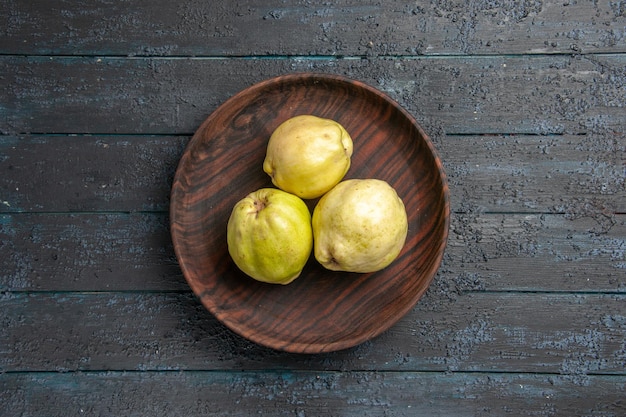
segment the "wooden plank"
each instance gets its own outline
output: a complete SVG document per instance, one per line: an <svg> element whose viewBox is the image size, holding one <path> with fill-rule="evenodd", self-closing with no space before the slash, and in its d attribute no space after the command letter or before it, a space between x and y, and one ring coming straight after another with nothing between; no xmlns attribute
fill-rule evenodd
<svg viewBox="0 0 626 417"><path fill-rule="evenodd" d="M417 415L440 416L479 416L511 414L521 416L617 416L626 413L623 397L626 381L623 376L592 376L584 386L559 375L366 372L244 372L180 372L158 373L132 372L0 374L0 411L3 415L40 416L92 415L209 416L226 416L249 414L251 410L263 415L282 416L326 415L333 416L413 416Z"/></svg>
<svg viewBox="0 0 626 417"><path fill-rule="evenodd" d="M0 216L0 290L17 291L122 291L129 290L152 291L157 290L174 291L189 290L178 265L169 234L169 220L166 213L150 214L135 213L127 214L60 214Z"/></svg>
<svg viewBox="0 0 626 417"><path fill-rule="evenodd" d="M626 296L614 294L496 293L458 293L436 285L413 310L388 331L374 340L344 351L318 355L301 355L278 352L258 346L237 336L220 324L189 293L6 293L0 297L3 324L0 328L0 373L43 371L155 371L248 369L253 370L370 370L410 371L540 372L564 375L581 384L588 384L591 374L613 374L625 376L626 346Z"/></svg>
<svg viewBox="0 0 626 417"><path fill-rule="evenodd" d="M435 284L439 291L518 291L626 292L626 216L608 214L590 206L589 211L559 215L531 214L491 214L472 211L453 214L448 245ZM181 273L171 243L167 213L91 213L75 214L59 213L55 214L24 214L0 215L0 291L190 291Z"/></svg>
<svg viewBox="0 0 626 417"><path fill-rule="evenodd" d="M483 214L473 212L454 214L447 248L439 274L444 280L454 282L460 289L472 291L495 290L549 291L553 290L576 291L626 291L623 271L626 266L626 220L623 215L611 215L589 206L589 212L560 215L528 214L507 215ZM167 213L123 214L60 214L22 215L0 215L0 248L3 255L0 262L0 289L14 291L65 291L186 290L171 244Z"/></svg>
<svg viewBox="0 0 626 417"><path fill-rule="evenodd" d="M462 291L609 291L626 292L626 216L604 212L603 208L589 205L588 212L569 213L564 215L524 214L514 215L489 215L471 211L454 215L448 245L440 272L442 285L452 285Z"/></svg>
<svg viewBox="0 0 626 417"><path fill-rule="evenodd" d="M16 212L153 211L167 211L169 207L169 196L175 171L189 137L164 136L56 136L35 135L18 137L10 136L0 137L0 173L1 211Z"/></svg>
<svg viewBox="0 0 626 417"><path fill-rule="evenodd" d="M450 186L452 211L465 212L469 207L489 212L563 213L584 210L586 206L602 207L608 213L626 213L626 192L624 167L626 163L626 133L591 132L587 135L516 136L446 136L434 129L433 137L445 166ZM174 173L189 136L116 136L28 135L0 137L0 212L165 211L169 210L169 196Z"/></svg>
<svg viewBox="0 0 626 417"><path fill-rule="evenodd" d="M39 57L0 57L0 72L6 75L0 79L0 92L5 98L1 112L0 133L71 133L192 134L209 113L238 91L261 80L280 74L309 71L339 73L368 83L387 93L425 124L438 126L449 134L521 133L539 134L605 132L624 132L626 100L626 54L599 56L502 56L427 58L367 59L206 59Z"/></svg>
<svg viewBox="0 0 626 417"><path fill-rule="evenodd" d="M458 1L437 2L432 4L408 4L402 1L369 2L336 1L332 3L318 1L308 2L245 1L241 2L191 0L179 2L135 0L118 3L75 1L69 4L61 0L13 0L0 3L0 15L7 16L7 25L0 40L0 54L151 55L197 56L202 55L379 55L569 53L626 52L625 21L623 6L619 2L569 1L516 2Z"/></svg>
<svg viewBox="0 0 626 417"><path fill-rule="evenodd" d="M505 211L526 212L530 213L545 212L569 213L579 211L585 211L584 206L591 206L608 214L626 212L626 133L600 132L593 131L586 135L512 136L493 135L483 136L448 136L443 139L437 138L437 146L445 167L451 192L451 207L457 211L464 211L464 207L492 212Z"/></svg>

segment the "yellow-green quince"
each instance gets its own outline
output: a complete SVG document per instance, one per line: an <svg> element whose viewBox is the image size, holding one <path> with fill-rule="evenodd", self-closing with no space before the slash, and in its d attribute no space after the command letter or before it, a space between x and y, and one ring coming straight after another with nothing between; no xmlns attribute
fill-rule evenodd
<svg viewBox="0 0 626 417"><path fill-rule="evenodd" d="M408 231L408 224L405 206L395 190L387 182L377 179L351 179L339 183L319 200L313 212L312 223L314 238L314 256L324 267L331 270L366 273L380 270L391 264L397 257L403 248Z"/></svg>
<svg viewBox="0 0 626 417"><path fill-rule="evenodd" d="M288 284L300 275L312 251L312 236L311 215L307 206L299 197L281 190L272 188L262 188L246 196L234 206L227 225L227 236L228 250L237 267L251 277L259 281L276 284Z"/></svg>
<svg viewBox="0 0 626 417"><path fill-rule="evenodd" d="M281 189L305 199L313 199L321 196L343 179L350 166L353 149L353 142L351 137L344 127L336 121L306 114L293 117L280 124L272 134L269 140L263 165L263 169L271 178L274 185Z"/></svg>

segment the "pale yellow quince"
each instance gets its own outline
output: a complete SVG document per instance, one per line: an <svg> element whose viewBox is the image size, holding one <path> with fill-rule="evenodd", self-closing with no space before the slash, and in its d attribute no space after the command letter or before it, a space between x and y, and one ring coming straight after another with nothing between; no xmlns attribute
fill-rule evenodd
<svg viewBox="0 0 626 417"><path fill-rule="evenodd" d="M336 121L311 115L299 115L291 118L280 124L272 134L268 142L266 157L263 164L263 169L271 178L274 185L283 190L294 194L305 199L313 199L321 196L343 179L350 166L353 149L353 143L349 134L343 126Z"/></svg>
<svg viewBox="0 0 626 417"><path fill-rule="evenodd" d="M308 207L300 198L292 194L274 188L263 188L249 194L234 206L227 225L227 238L228 250L237 267L251 277L259 281L277 284L288 284L300 275L312 251L312 234L311 217Z"/></svg>
<svg viewBox="0 0 626 417"><path fill-rule="evenodd" d="M364 273L377 271L386 267L395 260L403 248L408 231L408 224L405 206L395 190L387 182L376 179L353 179L341 182L321 198L313 211L312 222L314 238L314 257L326 268L332 270Z"/></svg>

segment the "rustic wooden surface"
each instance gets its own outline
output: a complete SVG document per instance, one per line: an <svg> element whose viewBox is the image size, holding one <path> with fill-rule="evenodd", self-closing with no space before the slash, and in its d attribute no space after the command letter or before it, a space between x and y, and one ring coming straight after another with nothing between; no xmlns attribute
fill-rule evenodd
<svg viewBox="0 0 626 417"><path fill-rule="evenodd" d="M626 416L626 47L626 6L623 1L433 1L429 2L163 1L8 0L0 3L0 311L0 416L124 415L145 416L231 415L330 416L380 416L445 415ZM303 71L335 73L361 80L391 95L429 131L446 168L450 185L452 215L449 241L441 268L423 299L397 325L375 339L351 349L319 355L298 355L272 351L238 337L213 318L193 296L179 269L169 234L169 193L174 171L191 135L211 112L236 92L269 77Z"/></svg>

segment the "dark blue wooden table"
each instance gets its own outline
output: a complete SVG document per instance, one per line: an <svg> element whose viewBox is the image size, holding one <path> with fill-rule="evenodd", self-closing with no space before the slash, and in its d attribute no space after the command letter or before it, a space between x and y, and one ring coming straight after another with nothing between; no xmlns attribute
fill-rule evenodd
<svg viewBox="0 0 626 417"><path fill-rule="evenodd" d="M623 0L366 2L344 1L206 1L4 0L0 5L0 416L224 416L228 415L313 416L625 416L626 410L626 4ZM393 97L423 125L440 153L450 184L452 216L448 245L441 267L426 295L398 324L377 338L348 350L318 355L287 354L256 345L231 332L202 307L186 283L174 254L169 231L169 194L175 169L192 134L209 114L233 94L263 79L296 72L338 73L367 83Z"/></svg>

